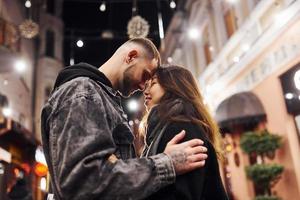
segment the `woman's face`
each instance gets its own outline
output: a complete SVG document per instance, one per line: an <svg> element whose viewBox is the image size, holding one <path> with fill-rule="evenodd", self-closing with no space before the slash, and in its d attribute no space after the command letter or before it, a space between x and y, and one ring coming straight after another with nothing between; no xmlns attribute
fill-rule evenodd
<svg viewBox="0 0 300 200"><path fill-rule="evenodd" d="M165 93L164 89L162 88L157 79L158 78L154 76L151 80L149 80L144 91L144 98L146 109L149 111L154 105L158 104L160 100L163 96Z"/></svg>

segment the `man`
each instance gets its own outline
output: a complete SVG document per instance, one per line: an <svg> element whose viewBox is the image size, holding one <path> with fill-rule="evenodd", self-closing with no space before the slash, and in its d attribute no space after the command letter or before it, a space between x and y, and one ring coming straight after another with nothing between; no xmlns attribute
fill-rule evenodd
<svg viewBox="0 0 300 200"><path fill-rule="evenodd" d="M114 54L111 58L98 69L83 63L65 68L58 76L52 93L42 112L42 134L43 146L52 181L52 185L56 200L68 199L72 200L113 199L141 199L163 187L174 182L175 176L203 166L206 158L205 147L199 146L204 143L200 140L193 140L180 144L176 144L184 137L184 133L180 133L170 141L164 153L148 158L136 158L133 146L133 136L128 125L126 116L121 106L119 92L124 96L128 96L137 90L143 90L146 82L154 73L160 62L160 57L158 51L152 42L148 39L136 38L125 42Z"/></svg>

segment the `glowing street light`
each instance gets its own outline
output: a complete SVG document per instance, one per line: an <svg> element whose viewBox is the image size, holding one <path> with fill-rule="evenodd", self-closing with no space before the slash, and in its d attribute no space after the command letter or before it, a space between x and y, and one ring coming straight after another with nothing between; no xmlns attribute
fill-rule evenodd
<svg viewBox="0 0 300 200"><path fill-rule="evenodd" d="M291 17L291 13L286 10L282 10L284 11L281 11L278 13L274 15L274 20L277 26L282 26L286 24L289 20Z"/></svg>
<svg viewBox="0 0 300 200"><path fill-rule="evenodd" d="M296 71L296 72L294 76L294 80L295 86L299 91L300 89L300 70Z"/></svg>
<svg viewBox="0 0 300 200"><path fill-rule="evenodd" d="M173 62L173 58L172 57L168 57L167 60L168 63L172 63Z"/></svg>
<svg viewBox="0 0 300 200"><path fill-rule="evenodd" d="M245 43L242 47L243 51L246 52L250 49L250 45L246 44Z"/></svg>
<svg viewBox="0 0 300 200"><path fill-rule="evenodd" d="M2 110L3 115L6 117L10 117L12 114L12 110L10 108L6 107L5 106Z"/></svg>
<svg viewBox="0 0 300 200"><path fill-rule="evenodd" d="M43 151L39 146L36 150L35 155L35 159L36 161L45 165L47 165L45 157Z"/></svg>
<svg viewBox="0 0 300 200"><path fill-rule="evenodd" d="M237 0L227 0L227 2L232 4L237 3Z"/></svg>
<svg viewBox="0 0 300 200"><path fill-rule="evenodd" d="M237 56L236 55L233 59L233 62L238 63L240 60L241 59Z"/></svg>
<svg viewBox="0 0 300 200"><path fill-rule="evenodd" d="M76 44L79 48L83 47L84 43L82 40L78 40Z"/></svg>
<svg viewBox="0 0 300 200"><path fill-rule="evenodd" d="M42 191L46 191L47 187L47 182L45 177L42 177L40 180L40 188Z"/></svg>
<svg viewBox="0 0 300 200"><path fill-rule="evenodd" d="M139 105L137 101L137 100L132 99L132 101L131 99L128 103L128 109L133 112L134 112L138 111L139 107Z"/></svg>
<svg viewBox="0 0 300 200"><path fill-rule="evenodd" d="M75 62L74 58L70 58L70 65L74 65L75 63Z"/></svg>
<svg viewBox="0 0 300 200"><path fill-rule="evenodd" d="M26 8L30 8L31 6L31 1L30 0L26 0L25 5Z"/></svg>
<svg viewBox="0 0 300 200"><path fill-rule="evenodd" d="M194 40L198 38L199 36L199 31L195 28L191 28L188 30L188 34L189 38Z"/></svg>
<svg viewBox="0 0 300 200"><path fill-rule="evenodd" d="M18 60L17 62L16 60L15 66L14 66L16 71L20 73L23 73L24 72L26 68L26 64L24 60Z"/></svg>
<svg viewBox="0 0 300 200"><path fill-rule="evenodd" d="M104 1L103 1L100 6L99 8L101 12L105 12L106 8L106 5Z"/></svg>
<svg viewBox="0 0 300 200"><path fill-rule="evenodd" d="M176 4L174 0L171 0L170 3L170 8L175 9L176 8Z"/></svg>
<svg viewBox="0 0 300 200"><path fill-rule="evenodd" d="M131 125L132 127L134 123L131 119L129 122L130 127Z"/></svg>
<svg viewBox="0 0 300 200"><path fill-rule="evenodd" d="M294 95L291 93L286 93L285 96L285 98L289 100L293 99Z"/></svg>

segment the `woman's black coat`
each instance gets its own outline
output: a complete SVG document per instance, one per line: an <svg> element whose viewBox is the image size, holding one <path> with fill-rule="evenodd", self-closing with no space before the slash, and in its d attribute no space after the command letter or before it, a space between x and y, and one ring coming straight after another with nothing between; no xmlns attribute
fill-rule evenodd
<svg viewBox="0 0 300 200"><path fill-rule="evenodd" d="M150 196L147 200L228 200L227 196L220 177L218 161L214 148L207 138L202 128L197 125L190 122L176 122L164 123L157 130L157 125L160 124L157 116L153 113L148 116L152 118L149 121L146 138L146 146L143 153L143 156L149 156L163 152L168 142L177 134L182 130L186 130L186 135L183 141L187 141L191 139L198 138L204 141L204 145L208 150L208 158L206 159L205 166L201 168L185 174L177 176L175 183L162 189ZM156 142L156 150L150 149L149 148ZM162 133L159 133L161 129L164 129ZM157 137L158 133L162 135Z"/></svg>

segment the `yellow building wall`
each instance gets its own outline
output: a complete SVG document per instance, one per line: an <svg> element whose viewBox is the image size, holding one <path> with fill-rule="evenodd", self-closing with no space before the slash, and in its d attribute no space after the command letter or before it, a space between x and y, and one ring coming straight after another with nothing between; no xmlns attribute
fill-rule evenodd
<svg viewBox="0 0 300 200"><path fill-rule="evenodd" d="M278 195L284 199L291 200L295 200L300 199L299 187L300 179L300 152L298 134L295 125L293 117L287 113L287 112L284 100L284 95L282 92L279 76L297 63L297 61L293 61L287 66L281 68L278 72L273 74L252 90L258 96L262 103L264 107L267 114L267 119L268 121L267 126L269 131L277 134L283 136L283 145L277 152L276 159L273 161L284 165L284 172L282 177L275 187L274 190Z"/></svg>
<svg viewBox="0 0 300 200"><path fill-rule="evenodd" d="M284 171L282 177L273 189L274 193L276 194L284 200L300 200L300 143L293 116L287 113L280 81L279 76L300 62L300 51L296 57L283 65L277 67L277 68L273 73L269 75L252 89L251 91L257 95L263 105L267 115L267 127L269 131L277 134L283 136L283 145L276 153L276 157L274 160L266 162L275 162L284 165ZM265 49L263 53L259 55L237 76L233 78L222 92L215 95L215 98L221 98L225 94L227 90L240 84L240 81L246 77L252 69L259 65L267 55L275 49L278 49L283 43L288 43L292 37L299 37L299 35L294 35L300 24L300 20L293 24L288 31L282 33L279 40L275 41L270 46ZM247 197L251 199L253 187L248 184L248 188L241 182L245 181L244 177L239 169L235 169L233 165L232 171L236 171L239 176L232 176L232 184L233 190L238 200L247 200ZM236 141L239 141L239 138L235 138Z"/></svg>

